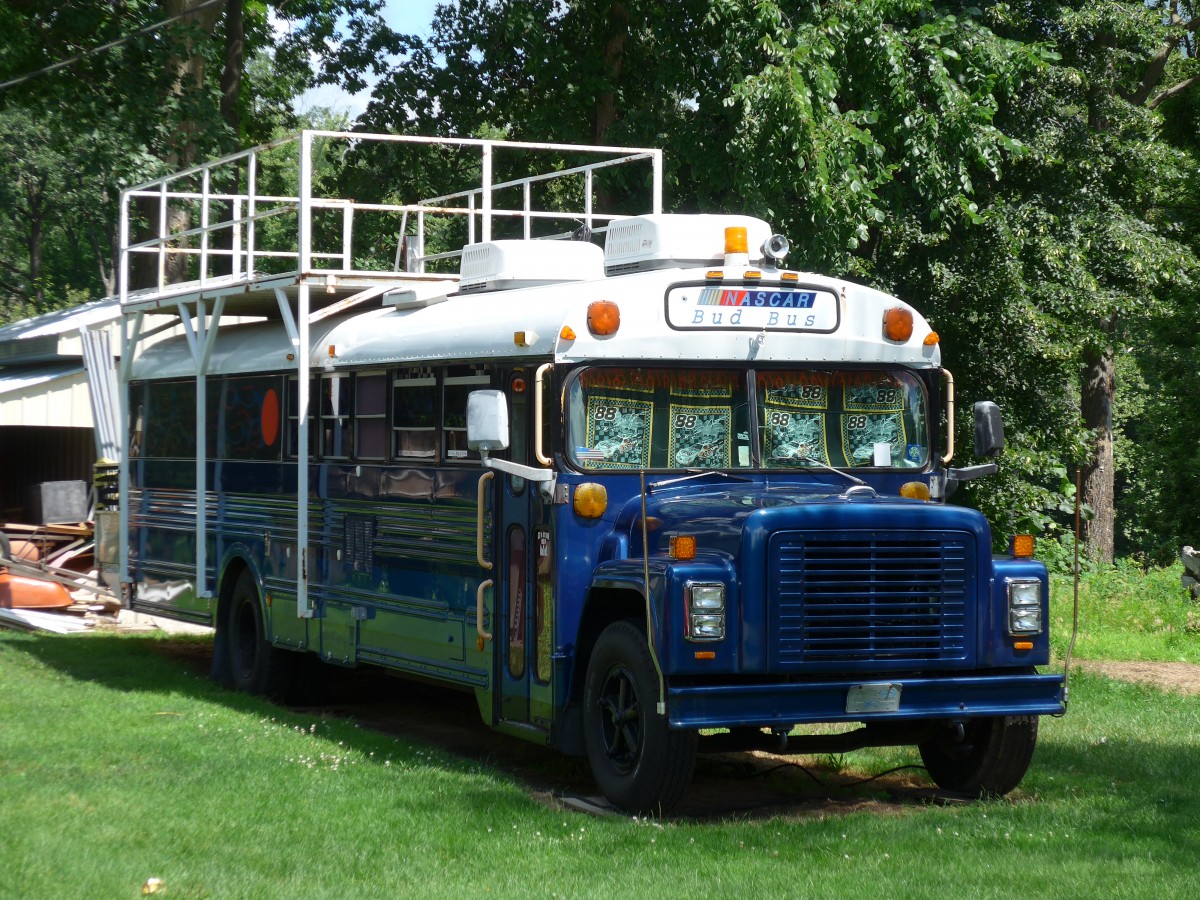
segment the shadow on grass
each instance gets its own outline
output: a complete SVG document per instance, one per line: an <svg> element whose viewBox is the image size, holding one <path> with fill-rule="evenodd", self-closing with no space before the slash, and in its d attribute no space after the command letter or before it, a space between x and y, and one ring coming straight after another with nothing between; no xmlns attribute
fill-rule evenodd
<svg viewBox="0 0 1200 900"><path fill-rule="evenodd" d="M281 708L257 697L232 692L209 681L212 640L94 634L86 636L15 635L3 641L68 677L118 691L176 694L302 725L317 718L335 725L336 739L366 754L379 748L382 735L408 745L395 753L414 756L430 745L451 755L446 768L466 770L481 766L513 782L542 803L553 803L553 796L590 796L596 793L586 762L493 731L481 721L474 696L393 676L379 670L322 668L328 678L328 694L321 706ZM1098 796L1115 833L1145 823L1155 841L1186 841L1200 815L1195 747L1154 738L1113 740L1100 744L1072 741L1072 729L1045 728L1028 785L1015 796L1017 803L1097 802ZM923 772L908 770L857 786L855 777L802 758L740 753L700 758L693 787L675 814L680 818L701 820L795 818L862 811L899 812L921 806L955 804L960 798L931 789ZM1088 690L1095 681L1079 681L1071 716L1121 717L1123 702L1136 702L1136 697L1114 700L1111 691Z"/></svg>

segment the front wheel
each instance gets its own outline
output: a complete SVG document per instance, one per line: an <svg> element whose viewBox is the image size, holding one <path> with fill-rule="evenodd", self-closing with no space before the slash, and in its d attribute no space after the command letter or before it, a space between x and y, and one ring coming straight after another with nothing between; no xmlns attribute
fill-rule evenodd
<svg viewBox="0 0 1200 900"><path fill-rule="evenodd" d="M1038 720L1035 716L978 717L949 723L932 738L919 745L922 760L933 781L943 789L976 797L1005 795L1019 784L1028 769L1036 746Z"/></svg>
<svg viewBox="0 0 1200 900"><path fill-rule="evenodd" d="M599 637L588 664L584 692L584 732L587 754L593 775L602 793L614 806L631 813L666 812L678 802L690 782L696 761L697 733L669 729L666 718L657 713L658 681L644 633L629 621L621 621L608 626Z"/></svg>

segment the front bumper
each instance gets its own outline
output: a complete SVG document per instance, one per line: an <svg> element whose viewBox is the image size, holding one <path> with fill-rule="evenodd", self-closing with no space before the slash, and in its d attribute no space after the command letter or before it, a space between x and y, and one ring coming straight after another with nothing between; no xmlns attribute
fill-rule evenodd
<svg viewBox="0 0 1200 900"><path fill-rule="evenodd" d="M1062 714L1062 675L1014 673L945 677L870 677L832 681L789 683L702 685L667 685L669 726L678 729L790 727L798 724L883 721L896 722L965 717ZM884 712L847 711L847 701L851 687L882 682L901 686L898 709Z"/></svg>

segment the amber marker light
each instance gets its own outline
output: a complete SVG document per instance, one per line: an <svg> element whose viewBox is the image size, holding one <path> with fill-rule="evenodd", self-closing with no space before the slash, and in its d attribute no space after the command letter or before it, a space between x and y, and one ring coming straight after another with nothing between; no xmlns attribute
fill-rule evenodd
<svg viewBox="0 0 1200 900"><path fill-rule="evenodd" d="M885 337L889 340L897 342L906 342L913 334L913 316L911 311L902 307L892 307L885 311L883 321L883 329Z"/></svg>
<svg viewBox="0 0 1200 900"><path fill-rule="evenodd" d="M690 560L695 558L696 554L696 540L695 536L689 535L672 535L669 540L669 554L671 558L679 560Z"/></svg>
<svg viewBox="0 0 1200 900"><path fill-rule="evenodd" d="M762 273L758 271L752 270L748 270L744 273L743 277L748 280L758 280L762 278Z"/></svg>
<svg viewBox="0 0 1200 900"><path fill-rule="evenodd" d="M740 253L744 254L748 253L748 235L746 227L736 226L725 227L725 254Z"/></svg>
<svg viewBox="0 0 1200 900"><path fill-rule="evenodd" d="M586 482L576 486L573 502L575 512L582 518L595 519L603 515L607 507L607 489L600 483Z"/></svg>
<svg viewBox="0 0 1200 900"><path fill-rule="evenodd" d="M900 488L900 496L905 498L926 501L930 500L931 494L928 485L923 482L914 481L906 483Z"/></svg>
<svg viewBox="0 0 1200 900"><path fill-rule="evenodd" d="M572 328L564 325L560 331L560 339L567 341L572 341L576 339L576 334Z"/></svg>
<svg viewBox="0 0 1200 900"><path fill-rule="evenodd" d="M715 660L716 656L715 651L696 651L693 657L697 660Z"/></svg>
<svg viewBox="0 0 1200 900"><path fill-rule="evenodd" d="M589 331L595 336L607 336L616 333L620 325L620 317L619 308L616 303L612 301L603 300L593 302L588 306L587 319Z"/></svg>
<svg viewBox="0 0 1200 900"><path fill-rule="evenodd" d="M1033 649L1034 645L1032 641L1018 641L1013 643L1013 649L1017 651L1028 651Z"/></svg>
<svg viewBox="0 0 1200 900"><path fill-rule="evenodd" d="M940 337L936 331L932 331L923 339L923 344L926 346L934 346L940 343Z"/></svg>
<svg viewBox="0 0 1200 900"><path fill-rule="evenodd" d="M798 282L799 278L798 273L790 272L785 272L780 275L782 281L787 282Z"/></svg>
<svg viewBox="0 0 1200 900"><path fill-rule="evenodd" d="M1013 535L1010 548L1012 558L1033 558L1035 550L1035 540L1032 535L1024 534Z"/></svg>
<svg viewBox="0 0 1200 900"><path fill-rule="evenodd" d="M710 270L705 273L706 280L718 281L723 278L723 270Z"/></svg>

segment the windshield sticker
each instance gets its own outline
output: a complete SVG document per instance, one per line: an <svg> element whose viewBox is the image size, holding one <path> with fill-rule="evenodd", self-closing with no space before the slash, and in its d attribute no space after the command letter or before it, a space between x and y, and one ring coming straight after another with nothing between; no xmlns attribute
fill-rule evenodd
<svg viewBox="0 0 1200 900"><path fill-rule="evenodd" d="M889 444L891 465L899 465L904 457L906 444L903 415L900 411L886 414L868 414L852 413L841 416L842 439L847 461L854 466L875 466L875 444Z"/></svg>
<svg viewBox="0 0 1200 900"><path fill-rule="evenodd" d="M903 410L905 397L903 387L888 377L873 384L846 385L844 389L843 407L848 411L865 412L891 412Z"/></svg>
<svg viewBox="0 0 1200 900"><path fill-rule="evenodd" d="M782 387L768 388L766 392L767 405L786 407L823 410L828 409L829 392L827 387L819 384L788 384Z"/></svg>
<svg viewBox="0 0 1200 900"><path fill-rule="evenodd" d="M728 385L709 387L671 386L671 396L705 399L721 399L728 400L732 398L732 386Z"/></svg>
<svg viewBox="0 0 1200 900"><path fill-rule="evenodd" d="M649 468L650 437L653 417L653 401L598 396L588 398L587 444L579 458L593 463L594 467Z"/></svg>
<svg viewBox="0 0 1200 900"><path fill-rule="evenodd" d="M824 416L819 413L805 414L785 409L767 407L764 440L765 455L769 464L803 464L803 460L812 459L829 464L824 427Z"/></svg>
<svg viewBox="0 0 1200 900"><path fill-rule="evenodd" d="M682 467L725 468L730 465L732 410L727 407L683 406L671 404L671 423L668 452L673 464Z"/></svg>

